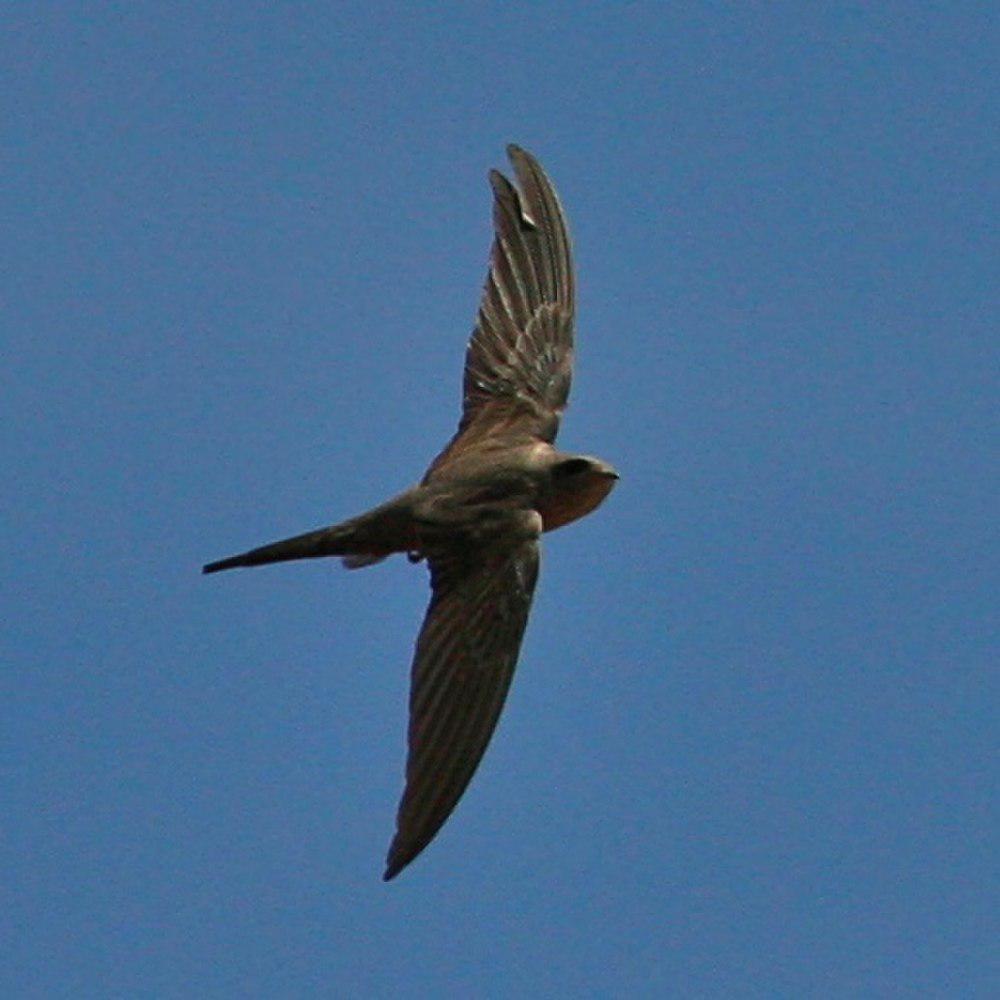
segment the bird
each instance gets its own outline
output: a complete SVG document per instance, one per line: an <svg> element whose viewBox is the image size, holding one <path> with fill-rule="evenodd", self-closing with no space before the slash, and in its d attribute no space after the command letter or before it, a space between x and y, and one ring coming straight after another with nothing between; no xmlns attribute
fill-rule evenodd
<svg viewBox="0 0 1000 1000"><path fill-rule="evenodd" d="M597 457L563 452L553 446L571 387L574 353L575 276L566 218L553 185L535 157L516 144L506 147L517 184L491 169L493 237L486 280L465 357L461 415L457 431L416 485L361 515L204 565L203 573L316 557L339 557L348 569L365 567L398 553L429 566L431 597L416 643L411 668L405 780L383 878L393 879L429 845L453 811L477 769L495 729L514 674L539 572L540 536L589 514L604 501L620 477L614 467Z"/></svg>

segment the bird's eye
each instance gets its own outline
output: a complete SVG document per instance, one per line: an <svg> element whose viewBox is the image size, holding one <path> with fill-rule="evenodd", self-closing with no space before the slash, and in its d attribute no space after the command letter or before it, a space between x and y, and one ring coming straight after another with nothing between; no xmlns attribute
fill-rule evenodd
<svg viewBox="0 0 1000 1000"><path fill-rule="evenodd" d="M579 458L573 458L561 462L555 469L555 475L559 478L563 478L580 474L590 469L590 463L587 459Z"/></svg>

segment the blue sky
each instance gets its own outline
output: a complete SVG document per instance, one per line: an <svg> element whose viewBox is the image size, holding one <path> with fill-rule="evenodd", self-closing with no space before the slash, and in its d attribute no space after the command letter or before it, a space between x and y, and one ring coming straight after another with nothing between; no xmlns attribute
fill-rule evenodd
<svg viewBox="0 0 1000 1000"><path fill-rule="evenodd" d="M7 12L0 42L3 118L3 355L0 454L5 468L0 695L0 986L5 996L984 997L996 993L996 415L997 21L986 5L958 4L276 5L29 4ZM558 187L574 232L579 281L578 374L559 443L613 461L623 481L596 515L546 538L541 580L515 684L494 742L468 793L433 846L391 885L379 881L402 780L408 662L426 599L426 571L400 560L348 575L335 563L304 563L203 579L202 562L354 514L414 481L456 425L462 357L483 278L490 235L487 175L512 140L537 153Z"/></svg>

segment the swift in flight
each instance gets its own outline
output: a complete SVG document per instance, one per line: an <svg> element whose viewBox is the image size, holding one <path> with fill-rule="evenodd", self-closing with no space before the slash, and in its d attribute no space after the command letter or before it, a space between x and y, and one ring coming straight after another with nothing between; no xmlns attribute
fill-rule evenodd
<svg viewBox="0 0 1000 1000"><path fill-rule="evenodd" d="M609 464L594 457L560 452L553 445L570 389L573 362L574 278L566 221L553 186L534 157L515 145L507 148L518 185L492 170L494 239L484 291L465 359L462 413L457 433L431 465L419 484L360 516L205 565L204 573L296 559L337 556L351 569L369 565L397 552L428 563L432 595L417 642L412 667L406 779L384 877L390 880L423 851L450 815L468 785L490 741L513 676L537 578L540 535L589 514L606 498L619 476Z"/></svg>

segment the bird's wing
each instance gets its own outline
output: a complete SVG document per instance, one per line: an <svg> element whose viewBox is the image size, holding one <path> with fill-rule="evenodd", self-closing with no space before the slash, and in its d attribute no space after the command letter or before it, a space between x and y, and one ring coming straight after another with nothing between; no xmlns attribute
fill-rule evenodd
<svg viewBox="0 0 1000 1000"><path fill-rule="evenodd" d="M449 530L447 543L424 542L431 571L432 596L418 640L412 667L406 784L397 815L397 830L388 853L384 879L391 879L427 846L451 813L469 783L489 743L510 686L526 624L538 573L541 519L534 511L504 511L483 517L469 530Z"/></svg>
<svg viewBox="0 0 1000 1000"><path fill-rule="evenodd" d="M538 162L527 152L514 145L507 147L520 190L498 171L491 171L490 179L494 194L493 213L495 236L476 326L468 344L463 382L463 410L458 432L432 467L432 471L467 449L499 436L513 443L537 440L553 442L570 389L573 363L574 281L570 242L565 218L554 188Z"/></svg>

